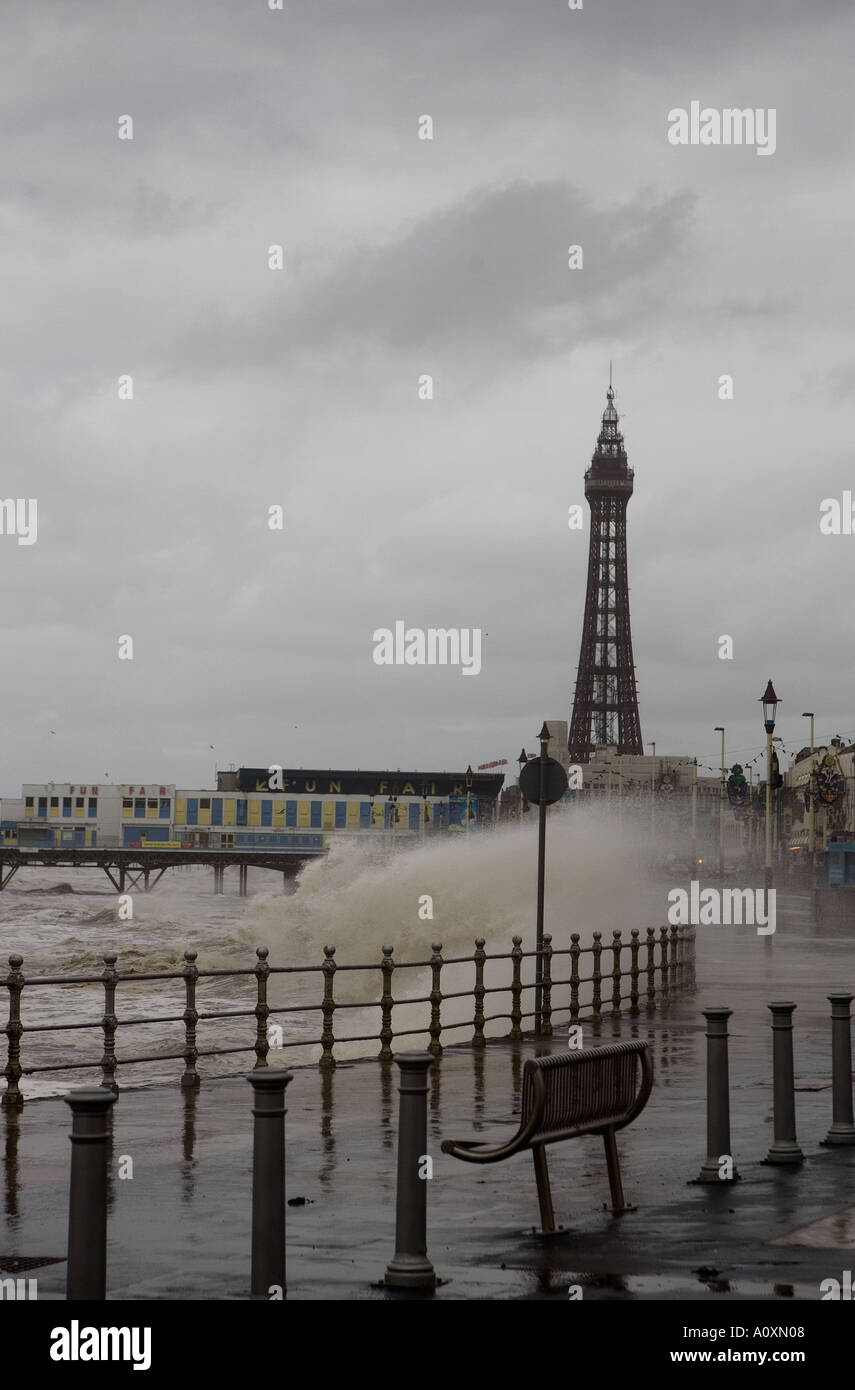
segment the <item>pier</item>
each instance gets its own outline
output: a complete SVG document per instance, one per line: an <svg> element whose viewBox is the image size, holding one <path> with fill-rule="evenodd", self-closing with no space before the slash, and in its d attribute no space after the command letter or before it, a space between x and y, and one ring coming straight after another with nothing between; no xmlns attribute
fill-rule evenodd
<svg viewBox="0 0 855 1390"><path fill-rule="evenodd" d="M33 866L75 868L96 866L102 869L118 894L140 888L147 893L158 883L167 869L195 865L212 866L214 873L214 894L225 893L225 870L230 866L238 866L238 892L242 897L247 895L247 872L250 867L268 869L282 874L284 883L294 878L305 863L326 854L326 849L307 849L302 851L266 849L215 849L204 847L162 849L153 846L142 848L42 848L0 848L0 891L6 889L21 867Z"/></svg>

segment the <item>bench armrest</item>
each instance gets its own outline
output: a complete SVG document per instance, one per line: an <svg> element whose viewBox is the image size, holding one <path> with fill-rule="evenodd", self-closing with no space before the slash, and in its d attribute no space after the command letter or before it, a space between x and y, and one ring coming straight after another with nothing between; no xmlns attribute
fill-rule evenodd
<svg viewBox="0 0 855 1390"><path fill-rule="evenodd" d="M531 1071L531 1081L534 1091L531 1112L528 1120L506 1144L490 1149L484 1148L484 1141L478 1140L455 1141L446 1139L441 1145L441 1151L465 1161L488 1163L502 1160L525 1148L530 1137L536 1130L542 1114L545 1097L545 1084L540 1070L530 1063L526 1063L526 1069Z"/></svg>
<svg viewBox="0 0 855 1390"><path fill-rule="evenodd" d="M483 1142L474 1140L460 1141L446 1140L441 1143L441 1151L466 1161L485 1163L499 1161L512 1155L520 1148L518 1133L506 1144L497 1148L489 1149L485 1148Z"/></svg>

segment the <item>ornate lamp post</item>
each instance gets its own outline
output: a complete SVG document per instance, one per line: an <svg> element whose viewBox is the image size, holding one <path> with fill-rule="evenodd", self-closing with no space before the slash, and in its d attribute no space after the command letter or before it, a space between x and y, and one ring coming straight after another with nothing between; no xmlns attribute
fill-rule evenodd
<svg viewBox="0 0 855 1390"><path fill-rule="evenodd" d="M397 805L398 796L397 791L397 785L393 784L392 788L388 796L388 802L390 806L390 813L389 817L390 829L390 849L394 849L395 843L395 833L397 825L398 814Z"/></svg>
<svg viewBox="0 0 855 1390"><path fill-rule="evenodd" d="M693 761L693 772L691 806L691 850L692 864L690 878L694 879L697 873L698 858L697 853L697 806L698 772L697 757Z"/></svg>
<svg viewBox="0 0 855 1390"><path fill-rule="evenodd" d="M764 887L767 894L772 885L772 737L774 732L777 707L779 701L770 678L765 691L760 699L763 709L763 718L766 735L766 791L765 860Z"/></svg>
<svg viewBox="0 0 855 1390"><path fill-rule="evenodd" d="M470 764L467 768L465 776L466 794L466 835L468 836L470 828L470 805L471 791L473 780L473 772Z"/></svg>
<svg viewBox="0 0 855 1390"><path fill-rule="evenodd" d="M725 727L716 725L714 731L721 733L720 796L719 825L719 876L723 881L725 864L724 845L725 808L726 786L725 749Z"/></svg>
<svg viewBox="0 0 855 1390"><path fill-rule="evenodd" d="M520 775L525 764L528 761L525 749L523 747L517 761L519 765ZM523 814L523 806L524 800L521 788L520 790L519 807L519 819L522 820Z"/></svg>
<svg viewBox="0 0 855 1390"><path fill-rule="evenodd" d="M808 793L809 807L808 811L809 825L809 837L811 876L811 887L815 881L816 858L815 841L815 808L814 785L814 712L805 712L802 717L809 718L810 722L810 768L808 778Z"/></svg>
<svg viewBox="0 0 855 1390"><path fill-rule="evenodd" d="M655 847L656 820L655 813L655 795L656 773L656 744L653 740L650 745L653 751L653 766L651 774L651 831L654 841Z"/></svg>

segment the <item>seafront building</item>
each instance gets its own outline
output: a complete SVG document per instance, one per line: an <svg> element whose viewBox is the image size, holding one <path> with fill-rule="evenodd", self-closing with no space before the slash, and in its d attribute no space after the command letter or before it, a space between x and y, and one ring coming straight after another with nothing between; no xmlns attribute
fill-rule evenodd
<svg viewBox="0 0 855 1390"><path fill-rule="evenodd" d="M217 774L217 789L181 789L172 784L24 784L20 798L4 797L0 803L0 833L4 847L37 848L86 848L159 846L205 848L304 848L325 833L360 836L379 829L403 837L481 829L494 824L503 774L424 772L242 768Z"/></svg>
<svg viewBox="0 0 855 1390"><path fill-rule="evenodd" d="M120 784L26 783L19 796L0 800L0 848L135 848L148 846L224 849L320 849L332 837L361 837L382 832L402 844L413 838L486 829L500 820L517 820L524 812L515 775L505 780L502 773L456 773L248 768L218 772L216 788L178 788L174 783ZM689 756L621 754L615 745L596 747L580 770L581 784L570 789L565 799L577 806L596 803L646 826L662 853L684 861L692 843L707 872L714 869L723 840L724 863L732 870L762 859L765 830L765 783L750 779L741 804L734 804L711 769L702 774ZM773 798L775 863L798 872L826 865L830 882L855 884L855 746L834 738L828 745L800 749ZM548 721L555 730L549 751L567 766L566 723Z"/></svg>

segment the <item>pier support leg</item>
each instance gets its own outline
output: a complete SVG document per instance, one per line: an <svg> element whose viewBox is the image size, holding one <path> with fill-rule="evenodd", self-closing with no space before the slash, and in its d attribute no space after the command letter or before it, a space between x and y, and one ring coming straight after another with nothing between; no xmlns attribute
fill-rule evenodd
<svg viewBox="0 0 855 1390"><path fill-rule="evenodd" d="M244 864L239 864L239 897L247 897L248 873L248 867Z"/></svg>

